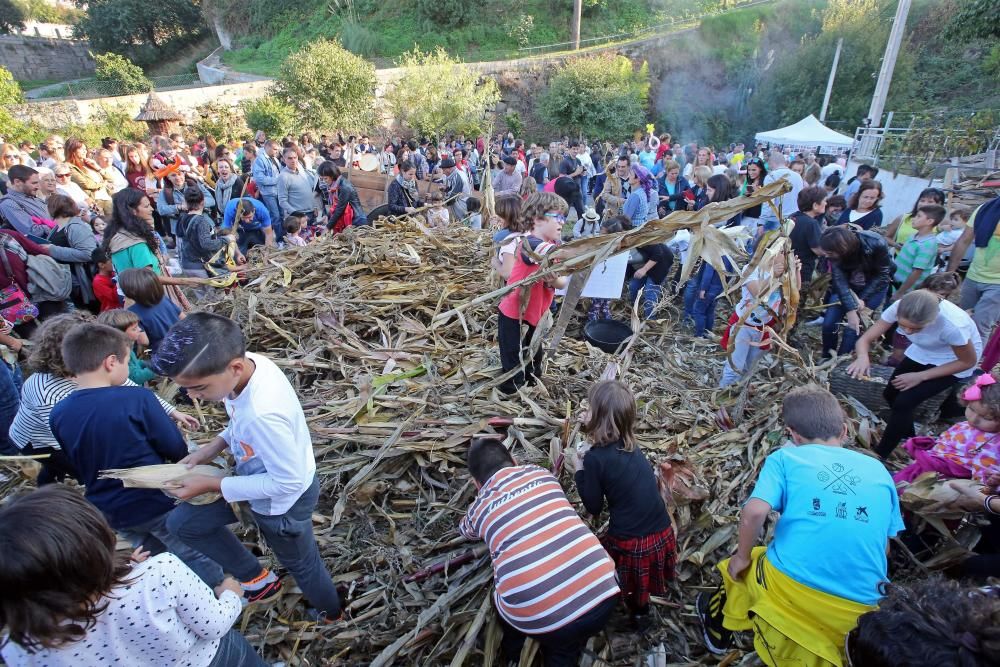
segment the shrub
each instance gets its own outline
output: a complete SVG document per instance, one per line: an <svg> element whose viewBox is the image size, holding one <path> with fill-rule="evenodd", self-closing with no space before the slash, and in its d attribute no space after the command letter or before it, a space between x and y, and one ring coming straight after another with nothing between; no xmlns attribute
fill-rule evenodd
<svg viewBox="0 0 1000 667"><path fill-rule="evenodd" d="M345 49L338 41L321 40L312 43L287 57L281 65L274 92L283 101L295 108L301 123L310 129L368 130L373 124L376 81L374 65Z"/></svg>
<svg viewBox="0 0 1000 667"><path fill-rule="evenodd" d="M245 101L241 105L246 123L250 130L254 132L262 130L270 137L280 137L296 129L296 114L293 108L275 97L269 96Z"/></svg>
<svg viewBox="0 0 1000 667"><path fill-rule="evenodd" d="M518 112L516 111L510 111L504 115L504 122L509 132L513 133L515 137L521 138L525 125Z"/></svg>
<svg viewBox="0 0 1000 667"><path fill-rule="evenodd" d="M463 25L471 14L473 3L469 0L417 0L416 4L418 13L428 30L434 30L442 28L451 28Z"/></svg>
<svg viewBox="0 0 1000 667"><path fill-rule="evenodd" d="M7 68L0 66L0 100L5 104L18 104L24 102L24 96L20 86L11 73Z"/></svg>
<svg viewBox="0 0 1000 667"><path fill-rule="evenodd" d="M125 95L146 93L152 90L152 83L145 75L142 69L123 56L113 53L93 55L96 63L95 78L109 95Z"/></svg>
<svg viewBox="0 0 1000 667"><path fill-rule="evenodd" d="M244 119L244 114L240 108L235 109L227 105L216 102L208 102L196 107L197 118L193 125L193 129L198 135L211 136L220 142L227 142L245 137L248 133L248 129Z"/></svg>

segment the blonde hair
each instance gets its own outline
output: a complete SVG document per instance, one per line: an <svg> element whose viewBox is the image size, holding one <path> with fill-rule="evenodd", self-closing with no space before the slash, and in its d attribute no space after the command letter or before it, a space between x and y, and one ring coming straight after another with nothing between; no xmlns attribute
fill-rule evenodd
<svg viewBox="0 0 1000 667"><path fill-rule="evenodd" d="M140 322L138 315L132 311L118 308L102 312L97 316L97 322L117 329L125 332L129 327Z"/></svg>
<svg viewBox="0 0 1000 667"><path fill-rule="evenodd" d="M938 315L940 307L941 297L937 294L927 289L918 289L907 294L900 300L897 312L897 319L905 319L915 324L926 325L934 321Z"/></svg>
<svg viewBox="0 0 1000 667"><path fill-rule="evenodd" d="M707 187L707 181L713 174L712 168L703 165L694 168L693 173L693 178L696 184L701 187Z"/></svg>
<svg viewBox="0 0 1000 667"><path fill-rule="evenodd" d="M664 174L674 169L680 169L680 166L678 162L672 159L664 160Z"/></svg>
<svg viewBox="0 0 1000 667"><path fill-rule="evenodd" d="M526 230L532 229L536 219L543 218L545 214L550 211L558 211L563 214L568 213L568 206L565 200L557 194L548 192L537 192L530 195L521 208L521 217Z"/></svg>

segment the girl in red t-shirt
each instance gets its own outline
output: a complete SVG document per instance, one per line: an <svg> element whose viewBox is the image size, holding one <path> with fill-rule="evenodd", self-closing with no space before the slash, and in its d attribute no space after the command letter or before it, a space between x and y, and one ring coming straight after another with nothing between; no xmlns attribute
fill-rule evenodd
<svg viewBox="0 0 1000 667"><path fill-rule="evenodd" d="M503 393L513 393L523 384L532 384L541 376L542 347L530 358L526 358L534 332L542 316L552 303L555 289L565 287L568 282L568 277L542 279L530 285L526 299L522 299L522 288L516 288L502 299L499 305L498 338L503 374L519 369L499 386ZM532 194L522 207L522 217L531 231L520 239L514 254L515 260L507 284L512 285L536 273L541 267L527 254L529 249L537 255L544 255L552 250L560 239L568 208L564 199L553 193L543 192ZM522 324L528 325L522 338Z"/></svg>

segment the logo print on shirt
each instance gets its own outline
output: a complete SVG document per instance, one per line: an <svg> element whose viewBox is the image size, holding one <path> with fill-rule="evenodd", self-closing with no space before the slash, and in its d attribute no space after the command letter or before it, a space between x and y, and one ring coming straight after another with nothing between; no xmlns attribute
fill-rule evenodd
<svg viewBox="0 0 1000 667"><path fill-rule="evenodd" d="M830 490L839 495L857 495L853 488L862 482L862 478L852 472L854 471L839 463L836 463L831 466L823 466L827 470L822 470L817 473L817 477L818 481L825 485L823 490Z"/></svg>
<svg viewBox="0 0 1000 667"><path fill-rule="evenodd" d="M810 515L815 516L826 516L826 512L821 511L821 500L818 498L812 498L812 510L806 512Z"/></svg>
<svg viewBox="0 0 1000 667"><path fill-rule="evenodd" d="M846 519L847 515L847 506L846 502L839 502L836 507L835 514L836 518L841 519Z"/></svg>
<svg viewBox="0 0 1000 667"><path fill-rule="evenodd" d="M240 462L245 462L254 457L255 456L255 452L252 446L247 443L240 441L239 443L243 453L240 458Z"/></svg>
<svg viewBox="0 0 1000 667"><path fill-rule="evenodd" d="M867 523L869 522L869 518L866 506L857 506L854 518L857 521Z"/></svg>

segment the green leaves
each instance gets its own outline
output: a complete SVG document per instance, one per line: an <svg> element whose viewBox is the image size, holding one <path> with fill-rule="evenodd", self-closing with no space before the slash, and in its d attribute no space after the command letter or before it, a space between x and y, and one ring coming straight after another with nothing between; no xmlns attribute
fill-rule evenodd
<svg viewBox="0 0 1000 667"><path fill-rule="evenodd" d="M247 126L253 131L263 130L268 137L280 137L295 130L297 123L295 109L289 105L273 96L259 98L245 101L241 104Z"/></svg>
<svg viewBox="0 0 1000 667"><path fill-rule="evenodd" d="M142 69L123 56L113 53L93 55L96 63L95 79L106 87L111 95L125 95L147 93L152 89L152 83L145 75Z"/></svg>
<svg viewBox="0 0 1000 667"><path fill-rule="evenodd" d="M644 64L636 73L630 60L624 56L605 54L570 60L553 76L546 91L542 94L539 104L542 119L560 132L605 137L624 137L645 123L645 110L648 99L649 81L648 67Z"/></svg>
<svg viewBox="0 0 1000 667"><path fill-rule="evenodd" d="M85 15L74 28L77 36L88 39L96 52L110 52L127 55L144 65L170 56L162 47L167 44L181 44L200 37L204 29L199 3L195 0L158 0L152 4L146 0L89 0Z"/></svg>

